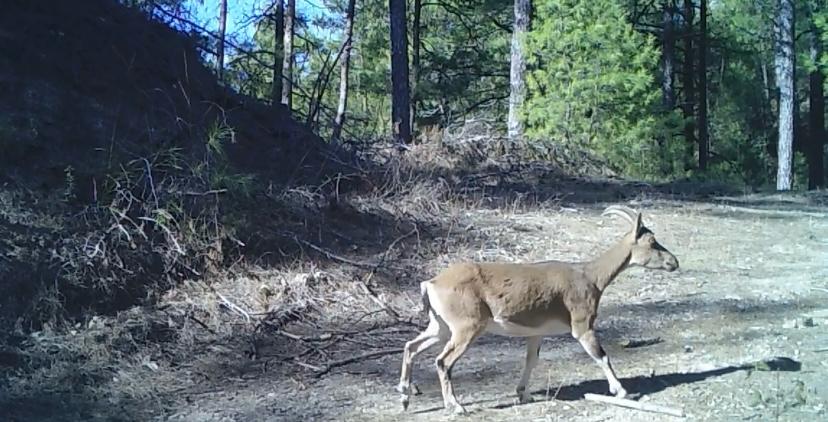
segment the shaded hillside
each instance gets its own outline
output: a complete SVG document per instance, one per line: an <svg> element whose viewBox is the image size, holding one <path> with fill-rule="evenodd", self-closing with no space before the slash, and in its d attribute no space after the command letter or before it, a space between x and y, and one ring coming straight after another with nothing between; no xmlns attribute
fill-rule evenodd
<svg viewBox="0 0 828 422"><path fill-rule="evenodd" d="M29 182L34 178L50 187L64 182L66 165L76 167L78 183L86 183L91 176L104 174L123 160L149 156L162 148L176 146L195 153L202 148L203 133L214 122L225 122L234 132L233 143L227 143L230 160L248 172L258 172L279 183L316 180L325 171L321 141L291 119L283 108L269 108L230 93L218 84L212 72L204 67L192 42L161 23L148 21L140 12L126 8L112 0L94 0L81 2L23 1L6 2L0 21L0 127L2 131L2 178ZM82 188L77 194L84 196L90 194Z"/></svg>
<svg viewBox="0 0 828 422"><path fill-rule="evenodd" d="M241 244L232 234L246 230L239 216L257 207L256 192L272 192L289 185L316 184L337 171L325 158L332 153L320 139L291 118L286 109L261 104L225 89L201 62L193 40L112 0L91 0L80 2L55 2L44 0L13 0L4 4L0 20L0 247L0 287L6 294L0 302L0 315L34 326L65 311L120 309L150 296L155 288L221 268L230 250Z"/></svg>

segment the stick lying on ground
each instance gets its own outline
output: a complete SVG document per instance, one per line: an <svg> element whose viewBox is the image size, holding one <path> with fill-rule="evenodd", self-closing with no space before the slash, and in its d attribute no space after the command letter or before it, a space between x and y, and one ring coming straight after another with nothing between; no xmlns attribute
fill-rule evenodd
<svg viewBox="0 0 828 422"><path fill-rule="evenodd" d="M585 400L600 402L638 410L664 414L680 417L684 417L686 413L681 409L673 408L664 406L646 403L610 396L588 393L584 395Z"/></svg>

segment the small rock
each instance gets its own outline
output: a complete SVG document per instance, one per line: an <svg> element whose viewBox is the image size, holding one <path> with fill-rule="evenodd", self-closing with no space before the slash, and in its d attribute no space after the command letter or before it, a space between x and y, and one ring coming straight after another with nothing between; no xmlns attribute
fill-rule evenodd
<svg viewBox="0 0 828 422"><path fill-rule="evenodd" d="M689 353L693 351L693 347L690 345L685 345L684 347L684 351L685 353Z"/></svg>
<svg viewBox="0 0 828 422"><path fill-rule="evenodd" d="M798 328L798 322L796 319L792 319L790 320L786 320L783 324L783 328L788 329Z"/></svg>
<svg viewBox="0 0 828 422"><path fill-rule="evenodd" d="M802 326L807 327L814 327L815 325L813 318L809 317L806 318L805 317L802 323Z"/></svg>

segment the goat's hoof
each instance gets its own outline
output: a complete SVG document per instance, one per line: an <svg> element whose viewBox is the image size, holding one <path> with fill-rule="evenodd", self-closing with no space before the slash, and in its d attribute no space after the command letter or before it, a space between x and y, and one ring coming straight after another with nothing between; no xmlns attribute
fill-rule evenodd
<svg viewBox="0 0 828 422"><path fill-rule="evenodd" d="M412 383L410 386L410 393L414 395L421 395L421 392L417 385Z"/></svg>
<svg viewBox="0 0 828 422"><path fill-rule="evenodd" d="M518 395L518 399L520 404L525 404L533 402L533 398L531 394L525 393L524 394L520 394Z"/></svg>
<svg viewBox="0 0 828 422"><path fill-rule="evenodd" d="M400 399L403 409L403 411L406 411L408 409L409 403L409 397L406 395L405 395L400 398Z"/></svg>
<svg viewBox="0 0 828 422"><path fill-rule="evenodd" d="M616 391L611 391L612 394L614 394L616 398L625 398L627 394L626 390L622 387L617 387L619 388L613 389Z"/></svg>
<svg viewBox="0 0 828 422"><path fill-rule="evenodd" d="M445 406L448 413L458 415L464 415L468 414L467 410L461 405L459 403L456 403L452 404L448 404Z"/></svg>

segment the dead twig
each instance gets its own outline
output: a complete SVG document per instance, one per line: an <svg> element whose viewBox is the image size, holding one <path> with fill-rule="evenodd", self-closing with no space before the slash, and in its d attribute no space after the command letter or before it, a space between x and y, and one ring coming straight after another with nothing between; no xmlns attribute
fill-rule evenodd
<svg viewBox="0 0 828 422"><path fill-rule="evenodd" d="M369 287L367 283L361 280L356 281L365 294L375 303L379 306L392 317L399 321L401 315L394 310L379 298L375 292Z"/></svg>
<svg viewBox="0 0 828 422"><path fill-rule="evenodd" d="M221 303L233 312L243 317L248 324L251 320L250 313L234 303L228 300L225 296L218 292L215 292L221 301Z"/></svg>
<svg viewBox="0 0 828 422"><path fill-rule="evenodd" d="M276 334L295 340L305 342L318 342L325 341L329 340L333 338L334 334L329 333L325 333L318 336L304 336L295 334L282 330L277 330Z"/></svg>
<svg viewBox="0 0 828 422"><path fill-rule="evenodd" d="M583 396L586 400L600 402L617 406L656 413L665 414L678 417L684 417L685 415L684 411L680 409L636 401L609 396L589 393L587 393Z"/></svg>
<svg viewBox="0 0 828 422"><path fill-rule="evenodd" d="M191 191L183 192L183 195L192 196L205 196L217 194L223 194L227 192L227 189L216 189L214 190L210 190L202 192L197 192Z"/></svg>
<svg viewBox="0 0 828 422"><path fill-rule="evenodd" d="M800 216L804 217L823 218L828 218L828 213L794 210L770 209L761 209L730 205L722 205L721 207L730 212L740 212L749 214L766 215Z"/></svg>
<svg viewBox="0 0 828 422"><path fill-rule="evenodd" d="M216 335L216 332L205 323L194 316L192 315L188 315L189 320L190 319L209 332L214 335Z"/></svg>
<svg viewBox="0 0 828 422"><path fill-rule="evenodd" d="M416 225L413 230L399 237L390 243L388 247L374 268L369 272L364 281L360 280L358 282L364 293L373 301L392 317L397 320L400 320L400 315L387 304L381 300L375 292L370 288L369 284L376 272L384 263L397 243L419 232Z"/></svg>
<svg viewBox="0 0 828 422"><path fill-rule="evenodd" d="M369 268L373 268L378 266L378 264L374 263L358 261L353 260L334 253L312 243L299 238L295 236L291 236L293 240L314 250L324 255L328 258L358 267ZM403 269L389 266L387 267L399 271Z"/></svg>
<svg viewBox="0 0 828 422"><path fill-rule="evenodd" d="M396 349L386 349L374 351L351 357L326 363L323 367L319 368L314 375L316 377L320 377L324 375L334 368L347 365L358 361L392 354L401 353L402 349L394 348Z"/></svg>

